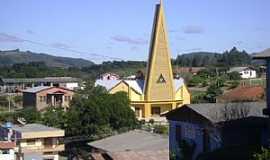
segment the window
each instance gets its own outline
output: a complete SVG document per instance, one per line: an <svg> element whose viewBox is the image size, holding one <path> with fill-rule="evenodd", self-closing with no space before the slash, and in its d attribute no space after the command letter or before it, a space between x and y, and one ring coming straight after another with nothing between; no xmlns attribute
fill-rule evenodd
<svg viewBox="0 0 270 160"><path fill-rule="evenodd" d="M160 107L152 107L151 110L151 114L154 115L160 115L161 111Z"/></svg>
<svg viewBox="0 0 270 160"><path fill-rule="evenodd" d="M165 79L162 74L161 74L158 79L157 82L158 83L166 83Z"/></svg>
<svg viewBox="0 0 270 160"><path fill-rule="evenodd" d="M10 150L8 149L2 149L0 152L2 154L10 154Z"/></svg>
<svg viewBox="0 0 270 160"><path fill-rule="evenodd" d="M176 125L175 128L175 140L178 142L180 142L182 138L181 126L180 125Z"/></svg>
<svg viewBox="0 0 270 160"><path fill-rule="evenodd" d="M29 139L26 141L27 145L35 145L35 139Z"/></svg>
<svg viewBox="0 0 270 160"><path fill-rule="evenodd" d="M141 109L137 107L135 107L135 113L136 117L140 117L140 113Z"/></svg>
<svg viewBox="0 0 270 160"><path fill-rule="evenodd" d="M39 101L42 102L43 102L43 97L41 96L39 96Z"/></svg>
<svg viewBox="0 0 270 160"><path fill-rule="evenodd" d="M68 101L68 97L66 96L64 96L65 101Z"/></svg>

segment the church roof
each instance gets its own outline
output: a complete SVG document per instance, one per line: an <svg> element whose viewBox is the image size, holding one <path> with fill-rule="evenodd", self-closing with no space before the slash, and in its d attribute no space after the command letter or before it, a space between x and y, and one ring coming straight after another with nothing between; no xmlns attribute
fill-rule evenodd
<svg viewBox="0 0 270 160"><path fill-rule="evenodd" d="M125 83L137 92L141 94L143 94L144 84L144 80L103 80L99 79L95 82L95 86L102 86L106 88L106 90L110 90L121 82L123 82ZM184 82L183 78L179 78L181 79L174 79L174 81L175 91L176 91L181 88L184 84Z"/></svg>

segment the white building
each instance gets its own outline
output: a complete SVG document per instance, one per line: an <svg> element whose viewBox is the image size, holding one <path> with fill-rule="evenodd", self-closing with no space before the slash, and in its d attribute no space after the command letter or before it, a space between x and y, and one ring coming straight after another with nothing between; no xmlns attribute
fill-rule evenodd
<svg viewBox="0 0 270 160"><path fill-rule="evenodd" d="M228 73L237 72L240 74L241 78L246 79L252 78L256 78L257 76L256 70L253 69L249 67L232 67L234 68L230 68L230 71L229 69Z"/></svg>
<svg viewBox="0 0 270 160"><path fill-rule="evenodd" d="M6 141L0 141L0 160L16 160L15 150L16 144L14 142Z"/></svg>
<svg viewBox="0 0 270 160"><path fill-rule="evenodd" d="M10 125L4 125L0 127L0 135L1 137L5 137L13 142L17 143L17 148L15 152L16 154L17 159L22 160L45 160L43 159L50 160L59 160L59 156L58 153L62 151L64 151L65 147L60 141L64 136L65 135L64 130L59 129L45 126L46 125L38 124L28 124L20 126L16 125L8 124Z"/></svg>

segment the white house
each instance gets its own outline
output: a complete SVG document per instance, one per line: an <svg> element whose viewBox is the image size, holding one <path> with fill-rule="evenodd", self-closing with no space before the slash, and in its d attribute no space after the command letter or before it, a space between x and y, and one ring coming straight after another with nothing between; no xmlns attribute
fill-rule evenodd
<svg viewBox="0 0 270 160"><path fill-rule="evenodd" d="M16 158L15 153L15 149L16 145L15 142L5 141L0 141L0 160L15 160Z"/></svg>
<svg viewBox="0 0 270 160"><path fill-rule="evenodd" d="M241 78L246 79L252 78L256 78L257 77L256 70L253 69L249 67L232 67L234 68L230 68L230 71L229 69L228 73L237 72L240 74Z"/></svg>

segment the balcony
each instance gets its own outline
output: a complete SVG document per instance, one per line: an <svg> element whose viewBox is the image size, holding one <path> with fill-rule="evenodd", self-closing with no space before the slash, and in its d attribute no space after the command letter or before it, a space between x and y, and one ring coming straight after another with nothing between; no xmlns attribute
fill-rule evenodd
<svg viewBox="0 0 270 160"><path fill-rule="evenodd" d="M56 146L52 145L48 146L49 145L45 146L33 146L21 147L21 152L23 153L38 152L58 152L63 151L65 150L65 146L64 144L60 144L58 145L54 145Z"/></svg>

